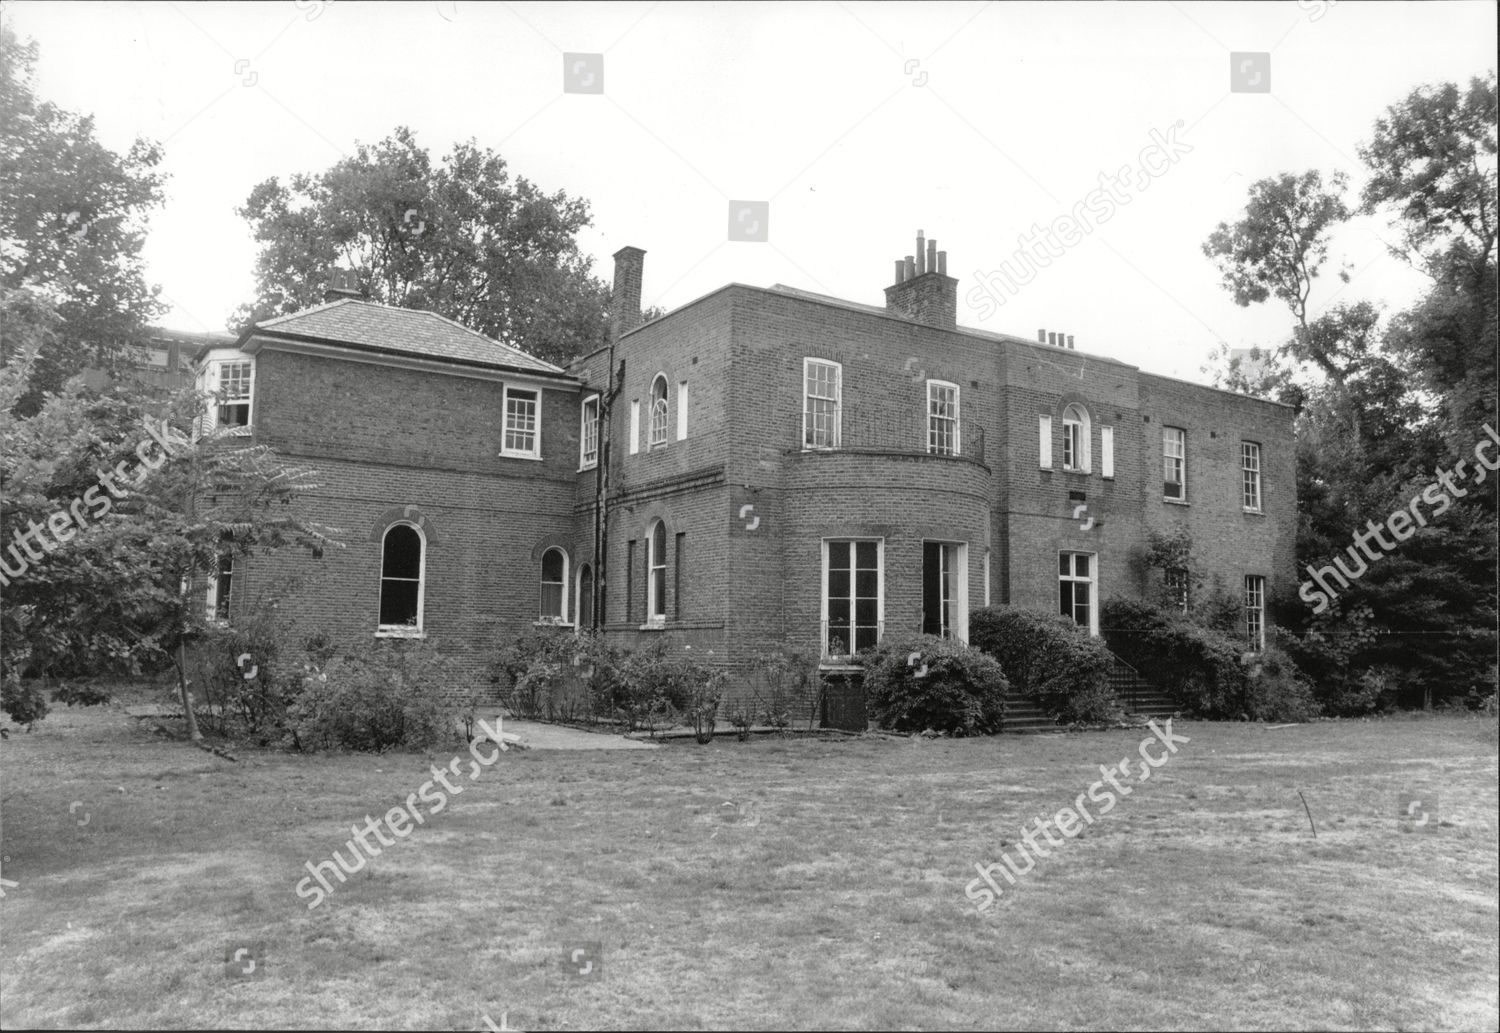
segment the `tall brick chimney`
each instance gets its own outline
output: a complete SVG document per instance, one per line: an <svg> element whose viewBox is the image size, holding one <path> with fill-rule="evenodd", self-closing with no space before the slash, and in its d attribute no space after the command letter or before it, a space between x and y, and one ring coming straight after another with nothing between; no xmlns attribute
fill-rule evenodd
<svg viewBox="0 0 1500 1033"><path fill-rule="evenodd" d="M915 254L896 261L896 282L885 290L887 311L928 325L945 328L956 328L957 280L946 275L946 252L938 251L935 239L928 241L919 229L917 236Z"/></svg>
<svg viewBox="0 0 1500 1033"><path fill-rule="evenodd" d="M611 318L617 337L642 324L641 306L644 250L631 246L626 246L614 253L614 280L611 298Z"/></svg>

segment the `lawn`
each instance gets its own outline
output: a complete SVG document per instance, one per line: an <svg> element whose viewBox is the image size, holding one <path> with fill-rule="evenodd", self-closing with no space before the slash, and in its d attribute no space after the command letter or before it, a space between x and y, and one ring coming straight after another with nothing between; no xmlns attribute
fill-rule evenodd
<svg viewBox="0 0 1500 1033"><path fill-rule="evenodd" d="M1284 727L1218 723L1173 724L1190 742L980 914L963 888L1034 820L1075 802L1109 765L1137 754L1141 730L954 740L860 738L679 741L650 752L510 751L311 911L294 890L308 868L346 845L351 826L400 804L461 748L424 755L306 756L241 751L236 764L141 728L118 708L56 711L34 731L0 745L0 874L0 1024L13 1027L698 1028L1496 1029L1497 1019L1497 749L1494 719L1410 718ZM1420 830L1404 830L1397 811L1401 793L1418 795L1436 816Z"/></svg>

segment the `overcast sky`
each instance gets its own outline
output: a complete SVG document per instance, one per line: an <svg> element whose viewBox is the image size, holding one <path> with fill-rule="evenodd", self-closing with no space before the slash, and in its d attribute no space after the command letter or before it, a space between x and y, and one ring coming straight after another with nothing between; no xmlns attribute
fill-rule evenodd
<svg viewBox="0 0 1500 1033"><path fill-rule="evenodd" d="M581 242L607 281L613 252L627 243L646 249L645 303L674 308L731 281L764 286L781 283L877 305L919 228L937 239L959 284L959 324L1031 337L1041 327L1074 334L1080 348L1195 381L1214 343L1275 345L1288 333L1290 314L1274 305L1236 308L1200 248L1215 223L1238 216L1253 180L1284 171L1347 171L1356 194L1365 177L1356 151L1383 110L1420 84L1466 80L1493 67L1497 41L1494 3L999 3L569 4L283 0L259 3L6 3L3 17L40 44L39 93L66 108L96 115L101 140L122 151L138 134L164 143L168 203L152 216L147 269L171 307L163 326L223 330L233 307L252 298L254 245L235 209L261 179L320 169L406 123L437 160L462 138L499 150L516 174L591 202L595 224ZM1392 313L1413 299L1422 282L1383 249L1393 235L1383 220L1360 218L1339 235L1313 306L1368 297ZM985 293L979 281L1017 259L1018 237L1073 211L1122 165L1134 168L1128 199L1023 283ZM766 241L728 240L731 201L768 202ZM565 53L602 54L602 93L564 92ZM1177 142L1175 161L1138 171L1154 133ZM1331 273L1344 261L1356 275L1346 287ZM1233 69L1233 53L1270 54Z"/></svg>

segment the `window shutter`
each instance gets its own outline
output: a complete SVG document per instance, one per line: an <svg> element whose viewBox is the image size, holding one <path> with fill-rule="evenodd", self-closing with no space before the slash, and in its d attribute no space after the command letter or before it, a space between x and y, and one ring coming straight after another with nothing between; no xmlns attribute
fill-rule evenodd
<svg viewBox="0 0 1500 1033"><path fill-rule="evenodd" d="M676 436L677 440L684 440L687 435L688 382L679 382L677 396L677 421Z"/></svg>
<svg viewBox="0 0 1500 1033"><path fill-rule="evenodd" d="M1039 415L1039 467L1051 469L1052 465L1052 423L1050 415Z"/></svg>
<svg viewBox="0 0 1500 1033"><path fill-rule="evenodd" d="M1113 427L1106 426L1101 428L1101 454L1102 476L1108 478L1114 478L1114 450Z"/></svg>
<svg viewBox="0 0 1500 1033"><path fill-rule="evenodd" d="M628 445L628 452L632 455L637 454L639 449L640 409L640 400L632 400L630 407L630 421Z"/></svg>

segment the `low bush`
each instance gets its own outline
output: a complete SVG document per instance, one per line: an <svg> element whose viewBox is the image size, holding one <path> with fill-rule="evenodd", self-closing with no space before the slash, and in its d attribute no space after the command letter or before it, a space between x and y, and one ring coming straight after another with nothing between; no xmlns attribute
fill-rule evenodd
<svg viewBox="0 0 1500 1033"><path fill-rule="evenodd" d="M870 710L882 728L908 732L931 730L959 735L989 734L1001 730L1007 681L999 663L983 651L933 636L893 637L860 657L864 663L866 695Z"/></svg>
<svg viewBox="0 0 1500 1033"><path fill-rule="evenodd" d="M1248 670L1246 701L1247 716L1252 720L1271 722L1306 722L1320 717L1321 710L1312 687L1286 653L1277 647L1268 647L1246 659Z"/></svg>
<svg viewBox="0 0 1500 1033"><path fill-rule="evenodd" d="M185 650L187 676L197 722L205 731L235 739L247 739L266 745L284 738L287 708L302 690L302 676L311 644L319 656L333 651L324 634L309 639L296 633L294 622L283 614L273 600L258 599L238 616L233 627L208 626Z"/></svg>
<svg viewBox="0 0 1500 1033"><path fill-rule="evenodd" d="M301 690L287 710L287 728L296 745L307 750L335 748L363 751L428 748L458 738L451 711L455 686L464 684L464 676L454 661L441 653L433 641L380 640L368 654L331 659L323 670L308 662L300 672Z"/></svg>
<svg viewBox="0 0 1500 1033"><path fill-rule="evenodd" d="M1066 616L1000 604L975 611L970 618L970 643L997 659L1013 690L1039 703L1048 713L1067 723L1097 723L1115 720L1121 713L1121 705L1109 682L1111 659L1109 650Z"/></svg>
<svg viewBox="0 0 1500 1033"><path fill-rule="evenodd" d="M1105 603L1100 614L1109 648L1149 680L1163 688L1195 715L1208 718L1237 717L1245 716L1248 687L1247 673L1240 660L1244 647L1223 634L1142 602L1114 598Z"/></svg>

